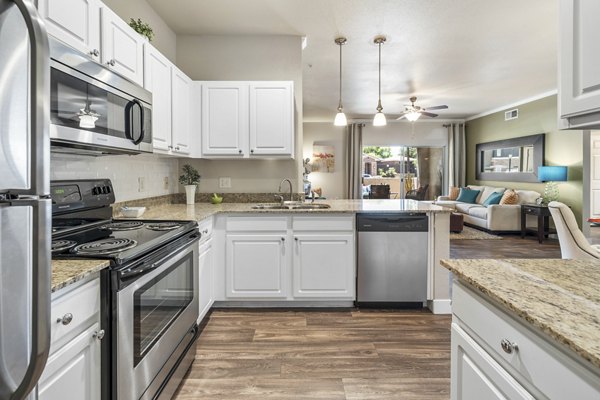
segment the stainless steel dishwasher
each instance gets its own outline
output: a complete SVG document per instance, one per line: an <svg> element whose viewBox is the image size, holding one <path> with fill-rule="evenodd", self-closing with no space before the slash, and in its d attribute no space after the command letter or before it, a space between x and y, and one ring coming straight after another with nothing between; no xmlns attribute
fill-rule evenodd
<svg viewBox="0 0 600 400"><path fill-rule="evenodd" d="M427 299L428 231L428 216L421 213L407 213L383 214L357 214L358 251L357 306L392 306L406 308L420 308Z"/></svg>

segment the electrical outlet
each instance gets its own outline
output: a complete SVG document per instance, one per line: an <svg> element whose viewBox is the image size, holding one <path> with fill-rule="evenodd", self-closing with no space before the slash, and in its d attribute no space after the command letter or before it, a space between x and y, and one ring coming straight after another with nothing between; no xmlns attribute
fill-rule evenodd
<svg viewBox="0 0 600 400"><path fill-rule="evenodd" d="M143 177L138 177L138 192L144 192L145 190L145 178Z"/></svg>
<svg viewBox="0 0 600 400"><path fill-rule="evenodd" d="M220 177L219 180L219 188L231 188L231 178L229 177Z"/></svg>
<svg viewBox="0 0 600 400"><path fill-rule="evenodd" d="M163 188L164 190L168 190L169 188L169 179L166 175L163 180Z"/></svg>

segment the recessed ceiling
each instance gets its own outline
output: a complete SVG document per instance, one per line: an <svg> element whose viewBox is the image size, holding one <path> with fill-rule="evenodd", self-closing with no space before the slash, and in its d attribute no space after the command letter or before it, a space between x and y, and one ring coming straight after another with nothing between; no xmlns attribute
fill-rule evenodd
<svg viewBox="0 0 600 400"><path fill-rule="evenodd" d="M440 118L464 118L553 90L557 88L557 56L558 2L545 0L514 0L492 1L470 0L227 0L148 0L154 9L177 34L202 35L306 35L308 44L303 53L303 92L305 121L332 120L336 111L338 92L338 49L334 42L336 36L346 36L349 42L344 47L344 105L347 115L352 118L369 118L374 114L377 101L377 47L371 42L376 35L387 35L388 41L382 48L382 101L385 113L391 116L399 114L412 94L418 97L417 105L425 107L446 103L450 109L439 111Z"/></svg>

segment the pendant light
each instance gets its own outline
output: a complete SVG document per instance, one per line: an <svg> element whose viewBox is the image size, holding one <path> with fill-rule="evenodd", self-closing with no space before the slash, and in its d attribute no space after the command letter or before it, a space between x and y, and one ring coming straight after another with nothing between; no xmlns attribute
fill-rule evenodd
<svg viewBox="0 0 600 400"><path fill-rule="evenodd" d="M339 46L339 50L340 54L339 59L339 97L338 112L335 117L334 122L335 126L347 126L347 119L343 111L342 98L342 46L346 43L347 39L343 37L339 37L335 39L335 43Z"/></svg>
<svg viewBox="0 0 600 400"><path fill-rule="evenodd" d="M382 112L383 108L381 104L381 45L385 43L386 39L384 36L378 36L374 38L374 43L378 45L379 51L379 61L378 66L379 80L378 78L379 83L378 87L379 91L378 97L377 112L374 117L373 122L373 126L385 126L387 123L386 118L384 113Z"/></svg>

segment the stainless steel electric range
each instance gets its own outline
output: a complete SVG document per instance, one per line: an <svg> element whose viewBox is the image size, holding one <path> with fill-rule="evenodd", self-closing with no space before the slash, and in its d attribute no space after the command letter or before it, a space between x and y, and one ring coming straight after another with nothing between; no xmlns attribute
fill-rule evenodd
<svg viewBox="0 0 600 400"><path fill-rule="evenodd" d="M110 260L110 267L101 273L102 307L102 326L107 334L103 344L103 398L123 400L154 399L170 399L193 360L195 345L198 334L198 241L201 235L195 221L112 220L112 206L115 200L111 180L55 181L51 183L53 217L52 258L96 258Z"/></svg>

